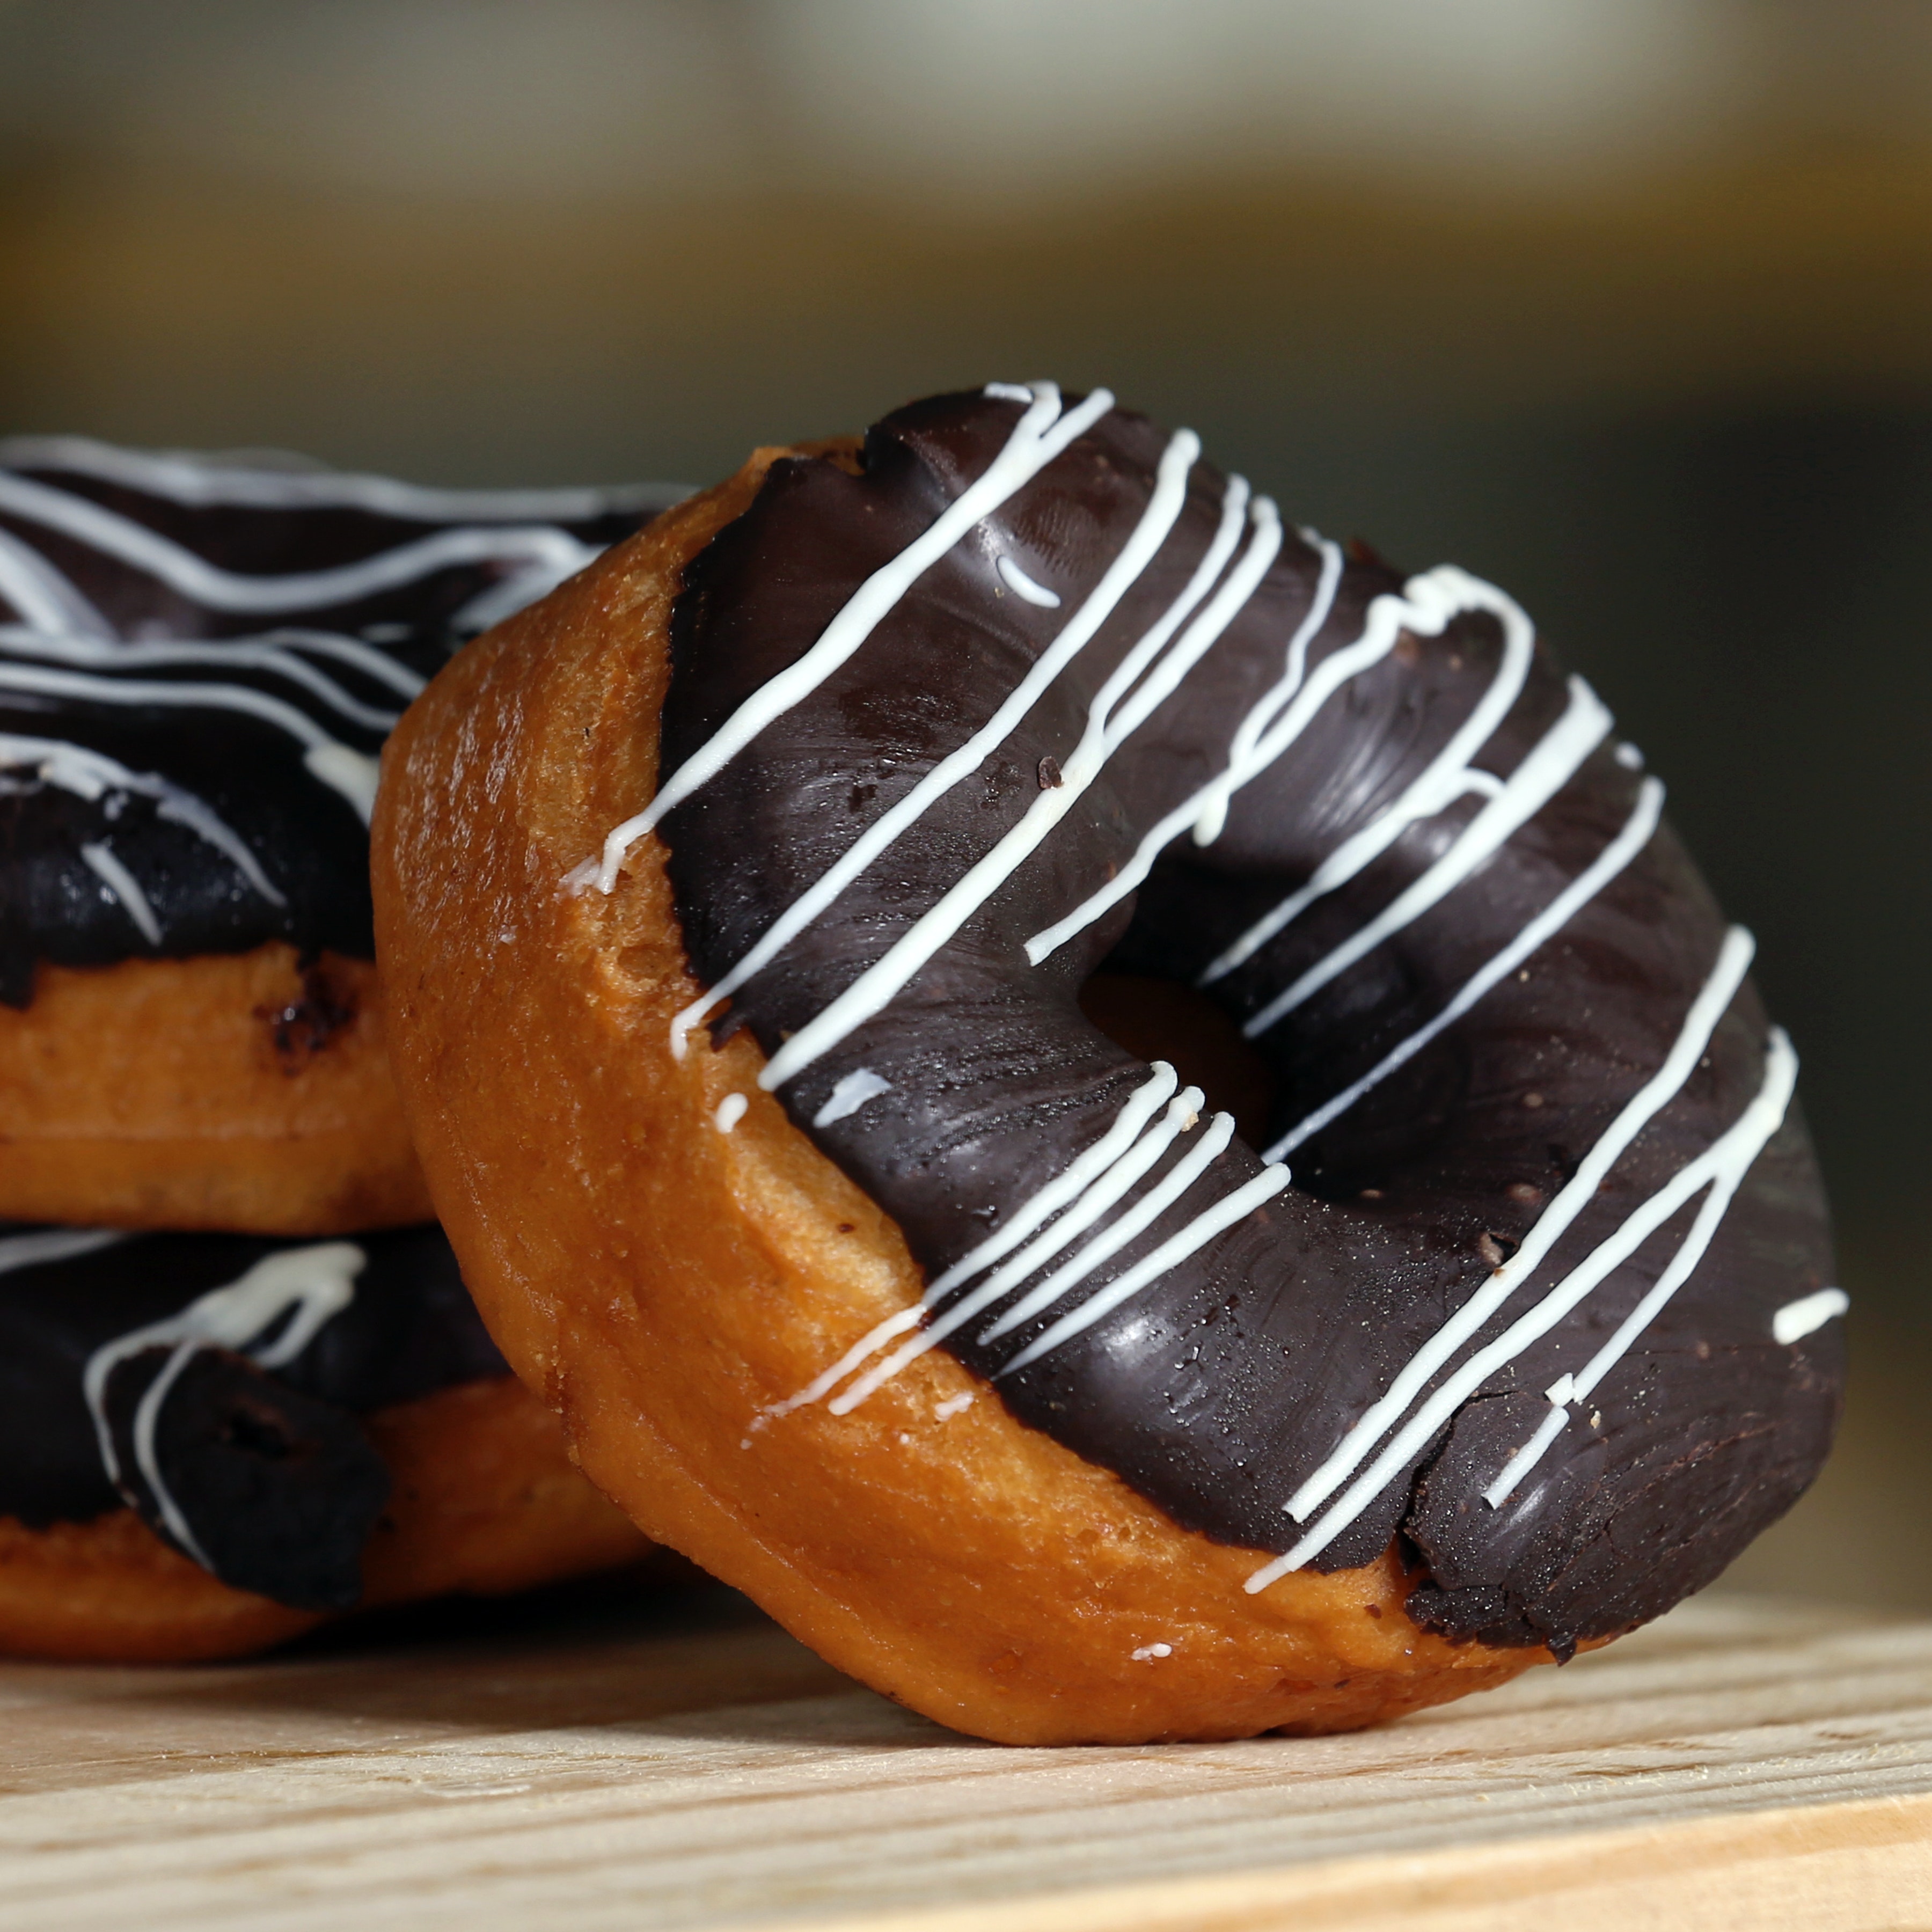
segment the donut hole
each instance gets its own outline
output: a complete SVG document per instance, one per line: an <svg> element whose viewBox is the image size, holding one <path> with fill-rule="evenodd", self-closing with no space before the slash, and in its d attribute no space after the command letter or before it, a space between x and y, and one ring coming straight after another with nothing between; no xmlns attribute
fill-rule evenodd
<svg viewBox="0 0 1932 1932"><path fill-rule="evenodd" d="M1183 1084L1201 1087L1210 1109L1233 1114L1240 1136L1253 1148L1266 1144L1278 1085L1265 1060L1243 1036L1238 1022L1202 992L1180 981L1137 974L1102 972L1091 976L1082 987L1078 1000L1085 1018L1122 1048L1143 1060L1165 1060L1174 1066Z"/></svg>

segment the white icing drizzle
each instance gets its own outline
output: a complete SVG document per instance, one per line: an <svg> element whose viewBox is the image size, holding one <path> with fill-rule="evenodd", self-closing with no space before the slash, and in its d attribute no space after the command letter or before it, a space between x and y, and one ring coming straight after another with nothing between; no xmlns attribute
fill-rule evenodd
<svg viewBox="0 0 1932 1932"><path fill-rule="evenodd" d="M1280 1166L1268 1167L1232 1194L1204 1211L1154 1251L1060 1320L1002 1368L1001 1375L1013 1373L1078 1334L1280 1193L1289 1184L1289 1170Z"/></svg>
<svg viewBox="0 0 1932 1932"><path fill-rule="evenodd" d="M1161 460L1154 490L1137 527L1092 592L986 723L921 778L907 795L875 818L825 874L773 922L750 950L713 986L674 1017L670 1034L674 1056L682 1059L690 1032L720 1004L776 958L855 880L949 791L974 774L1020 723L1094 636L1152 560L1184 506L1188 474L1198 454L1198 440L1184 430L1172 440ZM1148 653L1159 650L1209 589L1234 548L1249 492L1245 482L1231 478L1217 535L1189 584L1135 648Z"/></svg>
<svg viewBox="0 0 1932 1932"><path fill-rule="evenodd" d="M1491 1508L1500 1507L1532 1472L1568 1423L1568 1405L1586 1403L1613 1366L1623 1358L1694 1270L1707 1250L1750 1166L1784 1116L1781 1107L1778 1117L1756 1140L1741 1141L1729 1160L1720 1164L1688 1232L1663 1274L1581 1372L1565 1374L1545 1394L1552 1408L1529 1444L1513 1456L1484 1496Z"/></svg>
<svg viewBox="0 0 1932 1932"><path fill-rule="evenodd" d="M43 630L109 638L113 635L112 627L72 580L39 554L10 532L0 528L0 596L26 625Z"/></svg>
<svg viewBox="0 0 1932 1932"><path fill-rule="evenodd" d="M352 563L319 571L248 577L214 566L190 550L85 498L62 491L26 476L0 470L0 511L56 531L156 579L206 608L230 614L279 614L346 605L412 584L440 569L490 562L523 566L518 576L546 576L554 584L595 559L598 551L560 529L537 525L442 530Z"/></svg>
<svg viewBox="0 0 1932 1932"><path fill-rule="evenodd" d="M1730 1130L1631 1213L1614 1234L1495 1340L1472 1354L1429 1396L1366 1472L1340 1496L1319 1522L1282 1556L1250 1577L1245 1587L1256 1591L1321 1553L1402 1473L1482 1384L1559 1322L1688 1202L1713 1182L1742 1177L1784 1119L1795 1082L1797 1059L1781 1029L1772 1028L1768 1039L1762 1085ZM1706 1243L1724 1210L1720 1205L1710 1217ZM1685 1272L1701 1257L1702 1246L1690 1253Z"/></svg>
<svg viewBox="0 0 1932 1932"><path fill-rule="evenodd" d="M1114 753L1172 692L1250 600L1281 546L1281 524L1272 501L1262 497L1250 505L1251 536L1246 550L1205 608L1163 654L1145 638L1110 676L1092 701L1082 740L1062 764L1063 784L1037 795L1019 820L874 964L811 1021L792 1034L760 1073L760 1084L772 1091L802 1072L890 1003L899 991L1023 864L1098 777Z"/></svg>
<svg viewBox="0 0 1932 1932"><path fill-rule="evenodd" d="M74 436L21 436L0 441L0 468L64 472L93 477L188 506L298 509L338 505L400 520L446 523L478 520L563 523L586 520L607 513L665 509L690 494L686 486L668 484L504 490L440 489L310 466L301 460L283 458L268 467L258 454L249 464L200 454L136 452Z"/></svg>
<svg viewBox="0 0 1932 1932"><path fill-rule="evenodd" d="M74 1258L123 1242L132 1238L124 1232L108 1229L80 1229L56 1228L0 1237L0 1276L28 1268Z"/></svg>
<svg viewBox="0 0 1932 1932"><path fill-rule="evenodd" d="M718 1103L714 1112L714 1121L718 1131L729 1135L743 1118L748 1107L748 1098L741 1092L734 1092L727 1095Z"/></svg>
<svg viewBox="0 0 1932 1932"><path fill-rule="evenodd" d="M162 928L150 902L137 881L109 846L101 842L83 842L79 848L82 860L101 882L106 892L123 908L149 945L158 947L162 941Z"/></svg>
<svg viewBox="0 0 1932 1932"><path fill-rule="evenodd" d="M978 1287L933 1319L921 1332L862 1377L830 1406L835 1414L848 1413L886 1382L969 1321L1016 1288L1108 1210L1150 1169L1180 1135L1192 1130L1204 1098L1200 1088L1190 1088L1170 1103L1160 1124L1140 1137L1090 1184L1047 1230ZM1070 1267L1078 1270L1070 1276L1065 1269L1048 1280L1047 1300L1058 1293L1060 1283L1070 1287L1106 1256L1084 1250ZM921 1312L933 1305L938 1292L937 1283L922 1302Z"/></svg>
<svg viewBox="0 0 1932 1932"><path fill-rule="evenodd" d="M943 1401L934 1406L934 1419L943 1421L950 1420L972 1406L976 1399L976 1392L969 1390Z"/></svg>
<svg viewBox="0 0 1932 1932"><path fill-rule="evenodd" d="M1780 1346L1790 1346L1823 1327L1828 1322L1844 1315L1850 1310L1850 1298L1840 1287L1823 1288L1781 1307L1773 1317L1772 1330L1774 1341Z"/></svg>
<svg viewBox="0 0 1932 1932"><path fill-rule="evenodd" d="M1366 1411L1283 1506L1296 1521L1306 1521L1348 1478L1422 1392L1432 1376L1528 1277L1592 1200L1617 1161L1646 1125L1674 1100L1694 1070L1748 970L1755 943L1743 928L1728 931L1711 974L1692 1003L1672 1047L1654 1075L1626 1103L1526 1234L1518 1250L1438 1328L1396 1375L1387 1393Z"/></svg>
<svg viewBox="0 0 1932 1932"><path fill-rule="evenodd" d="M1028 958L1037 964L1118 904L1144 880L1160 852L1191 826L1204 826L1217 836L1232 796L1270 767L1298 739L1327 700L1352 678L1378 664L1393 648L1406 628L1418 634L1437 635L1458 613L1468 609L1492 610L1507 626L1528 621L1506 594L1446 565L1408 580L1402 595L1385 594L1371 603L1362 636L1328 656L1304 680L1293 660L1282 679L1252 708L1232 736L1230 761L1221 773L1156 823L1117 876L1062 920L1026 941Z"/></svg>
<svg viewBox="0 0 1932 1932"><path fill-rule="evenodd" d="M252 889L276 906L286 905L286 897L266 875L254 854L242 838L199 797L156 774L138 774L104 754L64 741L0 734L0 770L27 769L37 782L50 784L93 802L117 790L154 800L158 818L182 826L223 854L240 871ZM0 779L0 790L15 790L15 785Z"/></svg>
<svg viewBox="0 0 1932 1932"><path fill-rule="evenodd" d="M108 1382L116 1366L153 1348L170 1348L173 1353L137 1405L133 1432L136 1460L171 1537L205 1569L213 1568L161 1477L155 1445L157 1424L166 1395L194 1354L207 1346L246 1353L261 1369L271 1370L292 1361L304 1350L324 1324L353 1301L355 1280L367 1264L367 1252L352 1242L335 1241L272 1252L232 1283L204 1294L184 1310L106 1342L88 1358L82 1374L82 1391L94 1425L102 1463L110 1480L120 1486L122 1473L105 1411ZM274 1340L256 1342L290 1316Z"/></svg>
<svg viewBox="0 0 1932 1932"><path fill-rule="evenodd" d="M869 1069L860 1068L842 1077L814 1115L812 1124L815 1128L823 1128L856 1112L870 1100L892 1089L892 1083Z"/></svg>
<svg viewBox="0 0 1932 1932"><path fill-rule="evenodd" d="M1490 857L1564 785L1611 728L1612 716L1580 678L1571 678L1568 709L1436 861L1420 874L1388 908L1311 966L1244 1024L1244 1037L1256 1038L1380 944L1432 908Z"/></svg>
<svg viewBox="0 0 1932 1932"><path fill-rule="evenodd" d="M364 728L386 735L400 719L400 712L366 705L296 653L264 640L243 640L214 643L194 642L126 643L0 627L0 652L88 669L111 671L181 665L256 670L284 677L314 695L332 709Z"/></svg>
<svg viewBox="0 0 1932 1932"><path fill-rule="evenodd" d="M1058 608L1064 602L1059 594L1042 585L1027 574L1010 556L1003 553L997 557L994 568L1004 583L1024 601L1040 608Z"/></svg>
<svg viewBox="0 0 1932 1932"><path fill-rule="evenodd" d="M1131 1654L1131 1660L1136 1661L1145 1661L1165 1658L1172 1654L1173 1646L1164 1642L1157 1642L1135 1649Z"/></svg>
<svg viewBox="0 0 1932 1932"><path fill-rule="evenodd" d="M1645 761L1643 754L1640 749L1633 743L1624 742L1618 744L1615 748L1614 755L1618 764L1628 770L1639 770L1643 768Z"/></svg>
<svg viewBox="0 0 1932 1932"><path fill-rule="evenodd" d="M1156 1060L1150 1068L1150 1078L1130 1095L1108 1130L1053 1179L1018 1204L1001 1228L978 1244L929 1285L920 1301L878 1324L805 1388L760 1414L758 1424L819 1400L886 1342L919 1323L927 1311L957 1288L1003 1258L1044 1222L1077 1200L1133 1148L1147 1124L1174 1093L1178 1078L1169 1063Z"/></svg>
<svg viewBox="0 0 1932 1932"><path fill-rule="evenodd" d="M626 852L680 802L706 783L778 717L800 702L854 655L924 572L951 550L974 526L999 508L1112 407L1114 397L1105 389L1095 390L1080 406L1064 413L1057 386L1043 382L1031 386L1032 400L999 454L918 538L865 580L802 657L760 688L660 788L649 806L610 831L604 844L598 884L606 895L613 890Z"/></svg>
<svg viewBox="0 0 1932 1932"><path fill-rule="evenodd" d="M1278 1160L1319 1132L1441 1034L1540 948L1626 868L1649 842L1660 820L1664 791L1660 782L1648 778L1641 787L1631 815L1616 839L1507 946L1463 985L1438 1015L1398 1043L1367 1072L1296 1124L1266 1150L1264 1158Z"/></svg>
<svg viewBox="0 0 1932 1932"><path fill-rule="evenodd" d="M1473 788L1482 790L1484 779L1496 784L1492 775L1473 770L1471 761L1499 728L1522 691L1534 656L1534 633L1527 622L1504 626L1503 650L1495 674L1479 703L1423 772L1386 808L1332 852L1304 885L1242 934L1204 970L1197 983L1208 986L1240 964L1318 899L1346 884L1384 851L1412 824L1438 814ZM1238 742L1230 754L1232 764L1252 747Z"/></svg>
<svg viewBox="0 0 1932 1932"><path fill-rule="evenodd" d="M378 760L332 740L303 711L281 700L244 686L209 682L176 682L104 677L36 666L0 662L0 688L107 704L222 709L253 716L283 730L304 747L304 764L314 776L346 799L367 825L370 815L380 768Z"/></svg>

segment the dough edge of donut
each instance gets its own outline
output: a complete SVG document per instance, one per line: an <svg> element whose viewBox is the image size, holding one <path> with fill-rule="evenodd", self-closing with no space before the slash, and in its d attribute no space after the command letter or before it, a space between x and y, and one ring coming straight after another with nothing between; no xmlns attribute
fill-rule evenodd
<svg viewBox="0 0 1932 1932"><path fill-rule="evenodd" d="M374 963L325 951L310 968L349 1015L314 1050L278 1054L272 1016L302 1000L311 982L292 946L276 940L242 953L125 961L102 967L40 966L29 1006L0 1008L0 1220L284 1235L352 1234L427 1221L434 1216L391 1076L382 990Z"/></svg>
<svg viewBox="0 0 1932 1932"><path fill-rule="evenodd" d="M372 837L379 956L388 986L396 1073L434 1197L484 1318L512 1365L562 1414L582 1468L647 1532L740 1588L832 1664L931 1718L1004 1743L1129 1742L1352 1729L1507 1681L1550 1653L1452 1643L1411 1623L1402 1606L1412 1582L1394 1550L1357 1570L1297 1574L1252 1597L1241 1585L1268 1557L1185 1532L1118 1478L1023 1424L950 1355L932 1351L843 1419L813 1406L754 1426L880 1318L915 1302L923 1283L896 1228L756 1086L763 1056L747 1034L671 1059L669 1020L694 993L658 841L640 842L609 898L562 882L652 791L664 690L669 614L685 563L747 506L774 460L852 450L850 443L758 452L736 476L675 509L453 660L409 712L387 748ZM712 1124L718 1102L737 1092L749 1105L728 1135Z"/></svg>

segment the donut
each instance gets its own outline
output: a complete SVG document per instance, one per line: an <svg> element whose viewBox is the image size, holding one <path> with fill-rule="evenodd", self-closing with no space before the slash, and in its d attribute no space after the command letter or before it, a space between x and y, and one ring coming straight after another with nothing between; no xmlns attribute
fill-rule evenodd
<svg viewBox="0 0 1932 1932"><path fill-rule="evenodd" d="M449 493L244 458L152 457L72 437L0 441L0 1217L290 1234L344 1232L424 1220L431 1213L392 1088L373 955L365 830L381 742L395 717L458 641L544 592L677 494L664 490Z"/></svg>
<svg viewBox="0 0 1932 1932"><path fill-rule="evenodd" d="M472 1307L446 1240L431 1226L304 1244L233 1235L19 1228L0 1234L0 1653L64 1658L172 1661L237 1654L279 1642L343 1612L458 1592L496 1593L640 1560L650 1546L571 1465L554 1417L511 1377Z"/></svg>
<svg viewBox="0 0 1932 1932"><path fill-rule="evenodd" d="M835 1664L938 1721L1008 1743L1204 1738L1350 1728L1454 1697L1624 1633L1704 1585L1804 1489L1827 1452L1841 1402L1844 1325L1819 1176L1792 1096L1796 1057L1746 976L1751 956L1660 816L1663 789L1588 685L1562 673L1515 602L1456 568L1403 577L1368 550L1287 525L1274 502L1111 398L1039 384L938 396L898 410L855 441L765 451L458 656L412 705L387 749L372 833L377 937L399 1083L432 1192L489 1328L518 1374L562 1413L584 1470L646 1530L744 1591Z"/></svg>

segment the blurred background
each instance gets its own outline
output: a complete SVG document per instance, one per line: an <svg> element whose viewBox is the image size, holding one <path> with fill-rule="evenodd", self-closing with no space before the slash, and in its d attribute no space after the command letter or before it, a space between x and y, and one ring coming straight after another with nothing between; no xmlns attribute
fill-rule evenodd
<svg viewBox="0 0 1932 1932"><path fill-rule="evenodd" d="M76 430L148 446L296 446L334 463L454 484L718 477L754 445L855 428L922 392L1047 374L1199 429L1211 454L1334 536L1361 535L1406 568L1455 560L1515 591L1671 783L1672 810L1731 910L1760 934L1761 982L1804 1056L1804 1094L1838 1210L1856 1364L1844 1446L1816 1491L1732 1573L1740 1584L1922 1608L1932 1588L1925 1378L1932 1366L1928 968L1932 712L1932 9L1912 0L0 0L0 432Z"/></svg>

